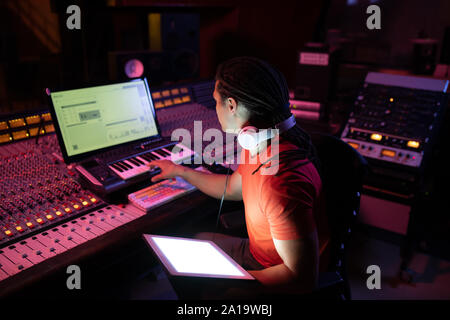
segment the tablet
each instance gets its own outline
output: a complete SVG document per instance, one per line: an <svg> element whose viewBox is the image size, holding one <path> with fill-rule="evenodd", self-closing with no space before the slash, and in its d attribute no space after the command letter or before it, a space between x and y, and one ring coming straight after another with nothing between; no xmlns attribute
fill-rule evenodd
<svg viewBox="0 0 450 320"><path fill-rule="evenodd" d="M245 270L212 241L166 236L144 234L143 236L146 242L158 257L165 268L171 276L203 277L212 278L254 280L254 277Z"/></svg>

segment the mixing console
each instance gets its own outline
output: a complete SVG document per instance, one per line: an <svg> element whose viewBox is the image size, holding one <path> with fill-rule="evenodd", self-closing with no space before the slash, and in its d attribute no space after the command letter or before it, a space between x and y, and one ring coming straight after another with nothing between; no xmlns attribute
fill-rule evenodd
<svg viewBox="0 0 450 320"><path fill-rule="evenodd" d="M25 238L16 244L5 247L0 250L0 282L7 279L48 259L65 252L77 246L99 237L125 224L138 218L144 214L139 212L127 211L114 206L109 206L105 208L97 210L48 230Z"/></svg>
<svg viewBox="0 0 450 320"><path fill-rule="evenodd" d="M48 267L41 263L68 251L78 246L99 238L106 234L111 235L118 228L146 214L140 210L110 206L95 194L82 187L78 182L80 176L75 166L70 170L63 161L58 142L49 113L45 111L34 115L14 116L0 121L0 167L0 296L7 290L12 290L10 284L31 281L33 270L40 270L39 274ZM204 132L210 128L220 128L213 105L212 93L215 82L209 81L194 85L160 90L160 100L155 99L159 104L157 114L163 136L170 137L174 129L181 128L187 129L194 138L194 121L201 120L201 134L195 138L202 140ZM138 155L113 164L116 171L108 176L116 185L126 181L125 172L143 170L147 161L172 156L172 150L148 145ZM191 156L187 149L182 147L178 152L181 158ZM169 196L165 194L165 201L173 199L180 194ZM227 151L234 152L235 148L233 143ZM200 146L204 147L211 142L202 142ZM37 133L42 134L36 144Z"/></svg>
<svg viewBox="0 0 450 320"><path fill-rule="evenodd" d="M194 149L195 144L201 146L202 150L193 150L196 151L206 151L206 147L213 142L202 138L204 138L204 133L209 129L213 128L217 129L221 132L224 145L223 151L225 155L236 154L237 145L232 139L227 145L226 135L222 132L220 124L217 117L215 109L209 108L197 103L192 103L170 108L159 109L157 112L158 120L161 125L162 135L165 136L170 137L173 131L179 128L182 128L188 130L192 139L192 144L187 144L187 147ZM207 164L209 159L208 157L209 153L204 152L203 158ZM198 130L201 134L194 133L195 122L197 122ZM218 155L212 154L214 156L220 159L222 157L223 153ZM187 143L182 140L183 145Z"/></svg>
<svg viewBox="0 0 450 320"><path fill-rule="evenodd" d="M77 216L103 204L101 200L93 194L82 189L63 163L58 160L58 153L53 153L59 149L55 135L49 135L40 138L39 145L36 145L34 140L21 141L14 144L7 145L0 149L0 247L44 228L48 228L63 221Z"/></svg>

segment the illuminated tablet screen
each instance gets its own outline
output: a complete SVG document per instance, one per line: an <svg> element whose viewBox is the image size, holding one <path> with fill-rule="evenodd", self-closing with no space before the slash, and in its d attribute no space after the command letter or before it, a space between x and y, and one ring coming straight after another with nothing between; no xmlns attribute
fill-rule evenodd
<svg viewBox="0 0 450 320"><path fill-rule="evenodd" d="M146 241L154 251L171 275L219 278L246 279L255 279L215 244L211 241L194 239L151 235L143 235Z"/></svg>

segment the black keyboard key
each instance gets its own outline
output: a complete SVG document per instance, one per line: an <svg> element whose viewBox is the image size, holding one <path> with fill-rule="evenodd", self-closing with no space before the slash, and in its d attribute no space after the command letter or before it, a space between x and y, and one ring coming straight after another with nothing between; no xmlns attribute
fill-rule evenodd
<svg viewBox="0 0 450 320"><path fill-rule="evenodd" d="M119 162L115 163L115 164L120 167L125 171L126 171L130 169L128 165L127 167L123 162Z"/></svg>
<svg viewBox="0 0 450 320"><path fill-rule="evenodd" d="M112 167L118 171L121 172L125 171L121 168L121 167L116 164L112 164L111 167Z"/></svg>
<svg viewBox="0 0 450 320"><path fill-rule="evenodd" d="M151 155L150 153L147 153L140 156L141 157L147 161L149 162L154 160L154 159Z"/></svg>
<svg viewBox="0 0 450 320"><path fill-rule="evenodd" d="M168 154L161 149L157 149L159 150L155 150L155 152L163 157L164 157Z"/></svg>
<svg viewBox="0 0 450 320"><path fill-rule="evenodd" d="M138 158L134 158L132 159L141 165L144 165L145 163L139 159Z"/></svg>
<svg viewBox="0 0 450 320"><path fill-rule="evenodd" d="M167 156L170 156L171 154L171 153L166 151L162 149L161 150L163 153L164 154Z"/></svg>
<svg viewBox="0 0 450 320"><path fill-rule="evenodd" d="M130 162L133 164L138 167L142 165L137 161L136 160L135 158L130 158L126 160Z"/></svg>
<svg viewBox="0 0 450 320"><path fill-rule="evenodd" d="M133 166L130 165L124 161L119 162L128 168L131 169L133 169Z"/></svg>

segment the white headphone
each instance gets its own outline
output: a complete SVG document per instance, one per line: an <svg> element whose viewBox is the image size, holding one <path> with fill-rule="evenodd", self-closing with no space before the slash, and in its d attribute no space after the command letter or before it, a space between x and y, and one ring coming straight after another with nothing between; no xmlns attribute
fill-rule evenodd
<svg viewBox="0 0 450 320"><path fill-rule="evenodd" d="M258 131L257 127L250 126L246 126L239 131L237 139L239 143L243 149L250 150L255 148L262 142L270 139L275 136L274 130L270 129L265 129ZM275 125L274 128L278 130L280 134L281 133L286 131L295 126L296 122L294 115L291 115L289 118Z"/></svg>

